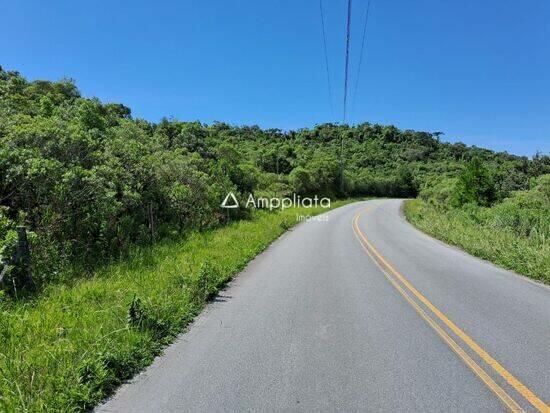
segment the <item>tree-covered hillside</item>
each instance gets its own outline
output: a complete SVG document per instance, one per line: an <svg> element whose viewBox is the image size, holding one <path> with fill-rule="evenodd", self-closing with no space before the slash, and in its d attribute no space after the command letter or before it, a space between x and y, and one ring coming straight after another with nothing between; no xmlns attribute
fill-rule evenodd
<svg viewBox="0 0 550 413"><path fill-rule="evenodd" d="M227 220L246 216L245 210L225 212L218 207L229 190L243 198L250 192L261 195L315 194L334 197L370 195L412 197L420 190L439 185L459 175L465 162L477 158L491 174L491 203L504 198L512 191L529 188L531 178L550 172L549 157L538 155L531 159L440 140L439 133L419 132L366 123L355 126L327 124L295 131L265 130L255 126L234 126L223 123L205 124L164 119L159 124L133 118L127 106L82 97L72 81L28 81L17 72L0 69L0 255L8 257L15 241L14 227L23 223L30 231L34 280L37 285L65 277L73 272L63 270L77 266L84 269L121 253L128 245L150 243L162 237L191 229L202 229L223 224ZM342 180L339 156L343 138L344 175Z"/></svg>

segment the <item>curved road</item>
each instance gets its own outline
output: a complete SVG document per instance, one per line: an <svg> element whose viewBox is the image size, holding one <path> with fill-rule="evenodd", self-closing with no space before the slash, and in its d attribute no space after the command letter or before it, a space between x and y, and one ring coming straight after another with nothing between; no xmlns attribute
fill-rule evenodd
<svg viewBox="0 0 550 413"><path fill-rule="evenodd" d="M547 411L550 400L550 289L473 257L422 234L405 221L400 212L401 200L373 200L348 205L327 213L319 220L301 224L283 236L250 264L180 338L143 373L121 388L115 396L96 410L102 412L266 411L481 412L518 411Z"/></svg>

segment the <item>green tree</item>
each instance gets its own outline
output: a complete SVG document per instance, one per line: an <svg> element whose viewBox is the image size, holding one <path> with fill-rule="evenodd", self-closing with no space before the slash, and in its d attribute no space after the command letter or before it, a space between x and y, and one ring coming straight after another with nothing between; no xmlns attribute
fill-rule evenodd
<svg viewBox="0 0 550 413"><path fill-rule="evenodd" d="M550 157L538 153L532 159L439 141L441 133L427 133L368 123L352 126L329 123L292 131L265 129L255 126L235 126L219 122L210 125L164 118L158 124L132 118L130 108L118 103L106 103L82 96L71 79L54 82L44 80L28 81L17 72L0 69L0 206L5 222L26 224L32 234L32 264L44 283L58 278L63 266L91 267L119 255L130 245L150 243L168 234L204 228L247 216L245 211L230 213L220 209L220 203L229 190L241 197L249 192L271 196L287 196L293 193L329 196L414 196L418 188L423 188L421 197L437 199L438 204L449 206L449 191L455 181L459 181L452 193L453 204L460 205L469 202L485 205L507 196L523 201L516 191L535 187L539 176L550 172ZM548 199L548 179L543 179L531 197L539 202ZM344 171L344 190L340 192L340 139L345 136ZM534 220L525 219L526 227ZM446 182L437 184L441 176Z"/></svg>
<svg viewBox="0 0 550 413"><path fill-rule="evenodd" d="M489 170L483 163L479 157L475 157L467 163L458 177L453 198L453 204L456 206L461 206L467 203L473 203L482 206L489 206L496 200L496 189L492 174Z"/></svg>

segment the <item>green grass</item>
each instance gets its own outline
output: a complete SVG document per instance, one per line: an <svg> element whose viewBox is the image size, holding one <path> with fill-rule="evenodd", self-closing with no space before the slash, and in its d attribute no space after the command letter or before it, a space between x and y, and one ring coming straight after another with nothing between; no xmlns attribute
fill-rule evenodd
<svg viewBox="0 0 550 413"><path fill-rule="evenodd" d="M447 243L457 246L475 256L485 259L505 268L543 282L550 283L550 244L546 238L540 234L520 235L510 227L506 227L500 223L504 218L499 215L502 211L492 208L446 209L427 204L421 200L417 199L406 202L404 211L407 219L419 229Z"/></svg>
<svg viewBox="0 0 550 413"><path fill-rule="evenodd" d="M121 383L151 363L154 357L184 329L200 311L208 300L229 280L245 267L247 263L287 229L296 223L296 214L316 214L325 211L321 209L294 208L278 213L257 212L251 220L236 222L222 228L207 232L189 234L185 239L166 241L151 248L135 248L129 258L95 272L92 278L77 281L72 285L52 285L32 301L16 302L0 296L0 411L81 411L92 407ZM337 207L346 202L335 202L332 206Z"/></svg>

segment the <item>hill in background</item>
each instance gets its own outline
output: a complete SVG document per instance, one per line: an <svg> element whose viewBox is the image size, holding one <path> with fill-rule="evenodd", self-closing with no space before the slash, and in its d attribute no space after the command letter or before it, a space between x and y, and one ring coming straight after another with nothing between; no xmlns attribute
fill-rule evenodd
<svg viewBox="0 0 550 413"><path fill-rule="evenodd" d="M252 192L259 196L282 196L294 193L336 197L367 196L414 197L421 191L446 192L469 161L480 162L490 177L491 193L489 203L499 202L514 191L528 189L533 179L550 171L549 157L538 154L531 159L457 143L441 142L438 133L421 132L367 123L354 126L325 124L313 128L286 132L254 126L234 126L223 123L206 124L163 119L159 124L133 118L127 106L82 97L72 81L28 81L17 73L0 69L0 241L5 257L13 240L13 230L16 224L25 224L31 231L35 270L40 284L62 277L60 269L76 265L87 267L115 256L132 244L146 244L168 235L192 229L203 229L223 224L228 220L245 217L248 212L240 209L227 214L218 207L229 191L242 198ZM344 166L343 178L340 160L342 139Z"/></svg>

